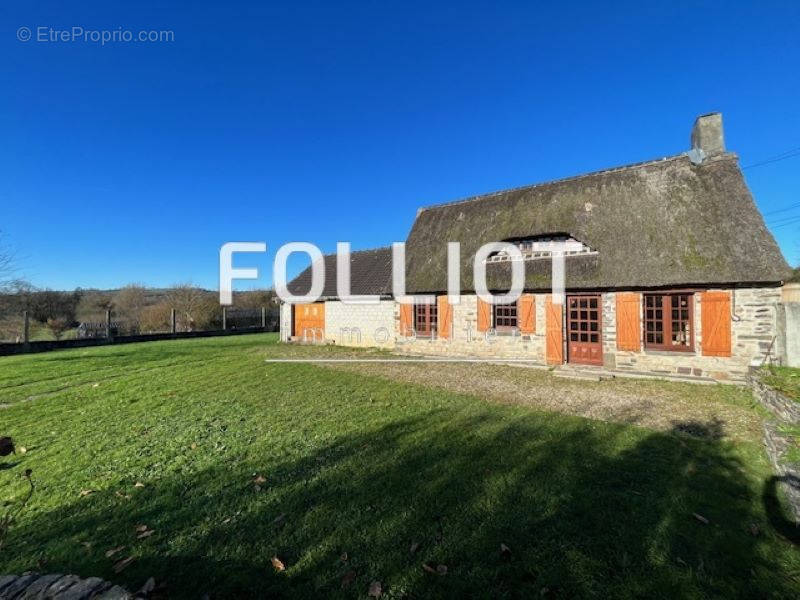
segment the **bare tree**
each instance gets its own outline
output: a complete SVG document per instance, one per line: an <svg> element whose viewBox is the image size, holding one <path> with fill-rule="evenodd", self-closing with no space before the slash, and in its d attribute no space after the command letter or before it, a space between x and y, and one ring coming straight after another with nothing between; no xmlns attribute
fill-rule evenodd
<svg viewBox="0 0 800 600"><path fill-rule="evenodd" d="M260 289L234 293L233 304L238 308L250 308L254 309L264 307L269 308L274 305L277 306L276 300L277 296L273 289Z"/></svg>
<svg viewBox="0 0 800 600"><path fill-rule="evenodd" d="M60 340L63 335L70 327L70 323L64 318L47 318L47 326L50 330L56 340Z"/></svg>
<svg viewBox="0 0 800 600"><path fill-rule="evenodd" d="M47 323L48 319L64 319L70 326L76 319L76 312L83 293L79 289L72 292L63 292L46 289L44 290L36 290L30 293L25 300L25 308L30 311L31 318L42 323Z"/></svg>
<svg viewBox="0 0 800 600"><path fill-rule="evenodd" d="M113 303L117 315L123 319L126 323L126 327L133 331L138 331L140 323L142 311L147 305L147 290L144 286L137 284L130 284L120 289L114 296Z"/></svg>
<svg viewBox="0 0 800 600"><path fill-rule="evenodd" d="M176 311L177 326L180 330L189 331L207 329L214 323L221 311L213 293L207 291L188 284L177 284L167 294L167 301Z"/></svg>
<svg viewBox="0 0 800 600"><path fill-rule="evenodd" d="M144 307L141 311L139 318L139 328L141 332L161 332L168 331L171 326L170 318L171 316L171 307L167 300Z"/></svg>
<svg viewBox="0 0 800 600"><path fill-rule="evenodd" d="M79 321L94 322L98 322L104 320L106 310L113 308L113 300L112 296L109 292L98 290L83 290L80 302L76 310L76 317Z"/></svg>

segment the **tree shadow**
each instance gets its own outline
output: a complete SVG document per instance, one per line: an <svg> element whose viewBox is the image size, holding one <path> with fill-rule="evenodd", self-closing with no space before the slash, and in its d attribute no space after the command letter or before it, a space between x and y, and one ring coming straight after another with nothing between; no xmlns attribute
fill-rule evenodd
<svg viewBox="0 0 800 600"><path fill-rule="evenodd" d="M777 484L782 483L791 486L795 489L800 489L800 479L792 475L786 475L782 476L774 476L767 479L764 483L762 497L763 504L768 518L771 525L777 533L789 541L796 545L800 545L800 524L787 517L783 506L779 499L777 489Z"/></svg>
<svg viewBox="0 0 800 600"><path fill-rule="evenodd" d="M725 436L725 421L716 417L706 422L694 420L682 421L672 421L673 428L673 432L686 434L694 437L712 440L722 440Z"/></svg>
<svg viewBox="0 0 800 600"><path fill-rule="evenodd" d="M125 500L109 489L64 507L30 517L11 533L6 552L16 547L24 558L0 556L1 571L33 569L104 577L136 589L150 576L166 583L169 598L363 597L371 580L380 580L388 597L422 598L633 597L796 597L798 558L784 553L759 508L759 494L742 474L742 466L730 445L713 437L703 440L577 419L550 420L541 414L510 418L489 410L467 418L445 410L433 410L421 417L409 418L349 436L333 438L298 457L273 461L260 492L255 489L254 474L262 472L264 457L236 457L202 471L162 477ZM138 559L117 575L112 564L132 551ZM146 524L155 534L137 540L136 525ZM271 556L279 557L288 570L278 573L269 565ZM423 566L447 565L447 575L430 574ZM103 555L107 549L123 545L128 548L109 559ZM355 580L343 588L343 577L354 570ZM755 537L748 528L755 523L764 533Z"/></svg>

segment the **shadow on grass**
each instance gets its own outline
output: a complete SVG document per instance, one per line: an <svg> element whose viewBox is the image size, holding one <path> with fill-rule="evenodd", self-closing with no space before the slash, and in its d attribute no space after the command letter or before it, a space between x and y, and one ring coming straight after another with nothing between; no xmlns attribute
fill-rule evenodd
<svg viewBox="0 0 800 600"><path fill-rule="evenodd" d="M776 532L795 545L800 545L800 524L786 518L781 502L778 498L777 487L778 482L791 486L796 489L800 489L800 480L792 475L772 476L765 482L762 497L764 506L770 523Z"/></svg>
<svg viewBox="0 0 800 600"><path fill-rule="evenodd" d="M370 581L381 580L386 597L501 598L544 597L796 597L798 583L790 580L785 551L765 521L758 491L750 488L735 457L724 443L560 418L552 421L541 415L507 418L488 412L467 419L442 410L320 445L298 459L221 459L215 468L150 482L127 501L108 489L48 513L33 516L13 532L0 563L19 571L24 568L102 576L137 589L150 575L167 584L170 597L200 598L301 597L365 597ZM138 559L124 571L115 575L110 565L132 551ZM448 566L447 575L433 575L421 569L424 561ZM135 525L146 524L156 532L146 539L136 540ZM275 573L269 563L274 554L287 565L287 572ZM103 555L107 548L128 546L111 560ZM254 473L266 476L262 491L254 490ZM342 579L352 569L356 580L343 590ZM500 554L501 542L511 549L510 557ZM753 522L762 530L760 537L749 532Z"/></svg>

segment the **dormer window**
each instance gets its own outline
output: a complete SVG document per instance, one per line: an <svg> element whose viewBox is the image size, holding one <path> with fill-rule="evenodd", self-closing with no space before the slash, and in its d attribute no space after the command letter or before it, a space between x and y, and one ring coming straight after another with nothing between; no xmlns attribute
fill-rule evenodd
<svg viewBox="0 0 800 600"><path fill-rule="evenodd" d="M589 246L566 234L555 234L551 235L537 236L525 238L518 238L503 240L517 246L520 250L524 261L542 259L551 259L554 252L563 252L565 257L597 254L597 251L592 250ZM487 258L487 263L510 261L511 257L505 252L496 252Z"/></svg>

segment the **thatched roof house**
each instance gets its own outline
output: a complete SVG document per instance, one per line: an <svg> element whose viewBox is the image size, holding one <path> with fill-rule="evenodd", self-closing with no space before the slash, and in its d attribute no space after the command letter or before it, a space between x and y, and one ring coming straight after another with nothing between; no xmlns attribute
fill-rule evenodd
<svg viewBox="0 0 800 600"><path fill-rule="evenodd" d="M736 155L725 150L720 113L699 116L691 133L691 149L683 154L419 209L406 243L406 292L418 296L410 303L395 303L391 295L392 257L389 247L351 254L351 293L382 296L380 304L355 306L336 297L336 255L324 257L325 283L322 302L282 307L282 339L324 340L329 343L388 346L423 355L453 355L530 361L559 366L565 362L630 372L723 380L744 378L750 365L775 359L780 336L780 285L792 274L748 190ZM512 244L485 257L488 289L501 295L510 289L512 260L524 261L524 292L516 301L476 295L473 278L476 258L481 247L498 241ZM570 243L565 262L565 295L551 293L552 243ZM446 295L448 242L460 242L460 293L456 298ZM311 267L289 284L294 295L307 294L311 283Z"/></svg>
<svg viewBox="0 0 800 600"><path fill-rule="evenodd" d="M567 257L566 289L617 289L705 284L780 282L788 276L789 268L756 206L745 182L735 154L722 151L696 164L685 154L531 186L488 194L452 203L425 208L419 212L407 240L408 290L412 293L438 292L446 289L447 241L461 242L461 290L473 291L473 257L480 246L489 242L518 240L563 235L582 242L589 250L586 254ZM526 290L550 289L550 260L525 261ZM490 289L509 289L509 263L488 264L487 278Z"/></svg>

